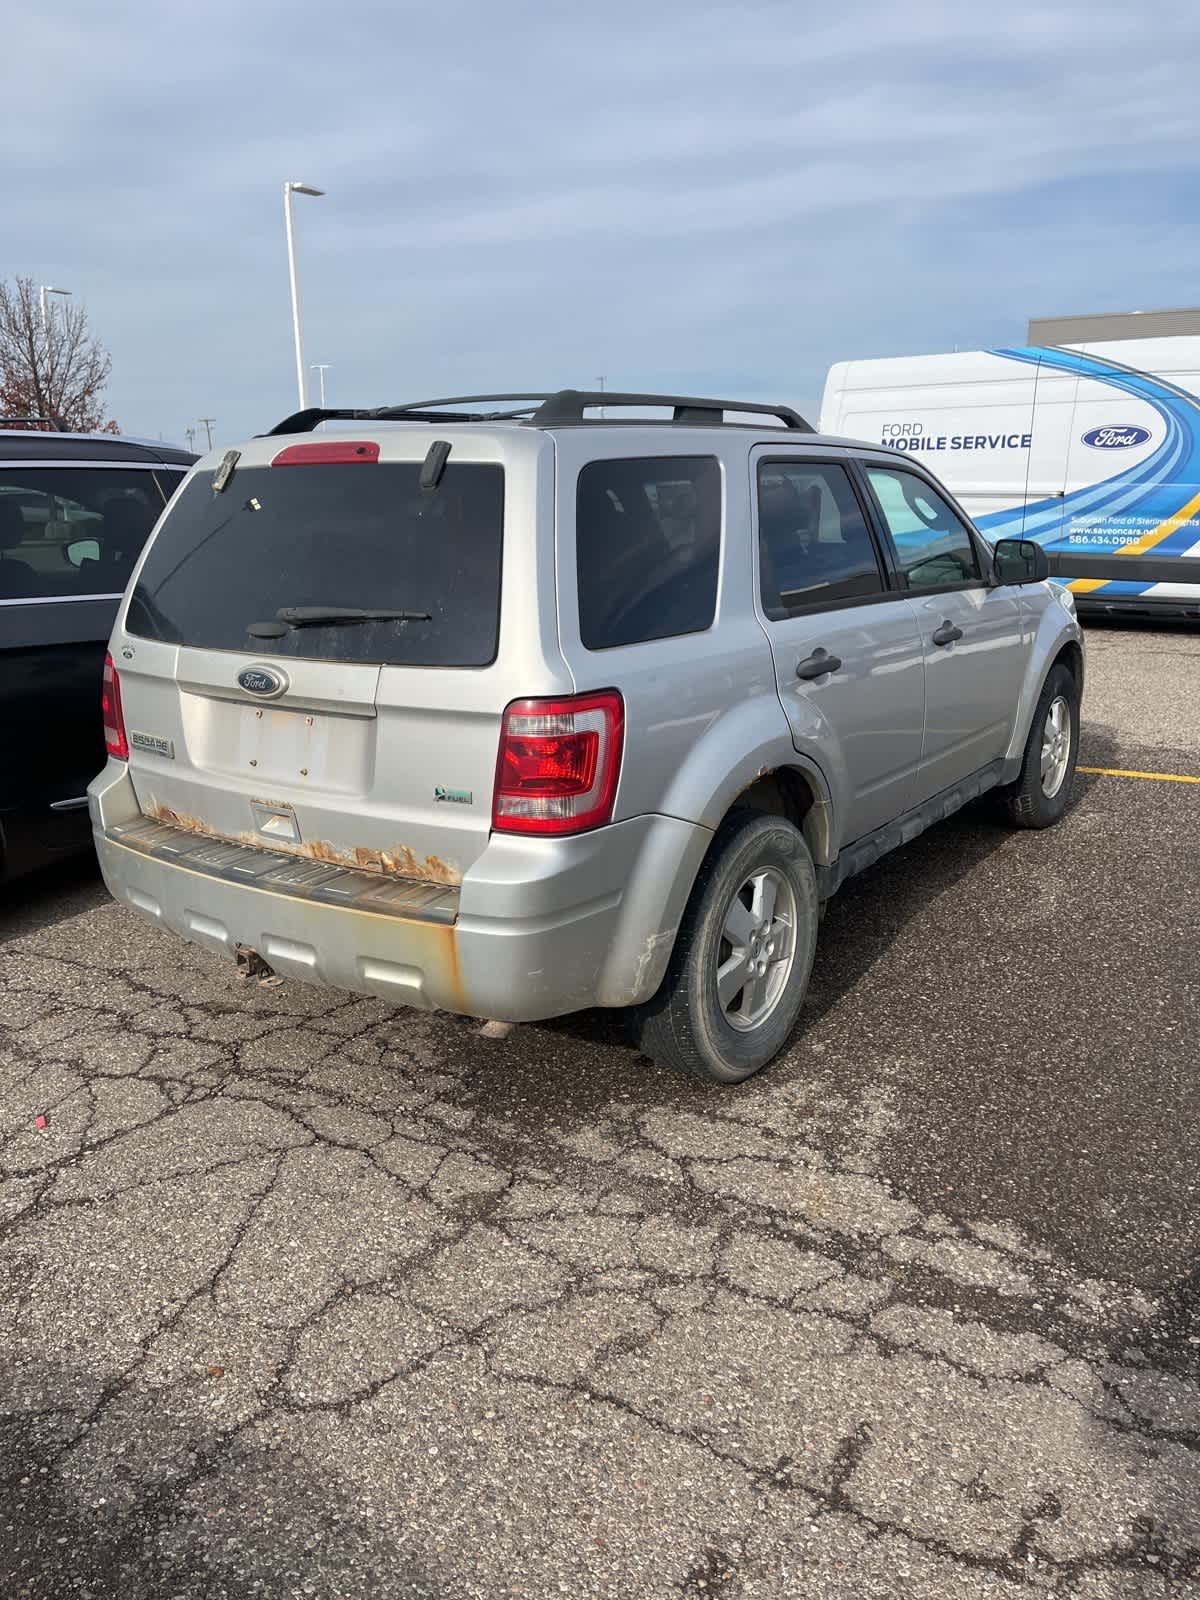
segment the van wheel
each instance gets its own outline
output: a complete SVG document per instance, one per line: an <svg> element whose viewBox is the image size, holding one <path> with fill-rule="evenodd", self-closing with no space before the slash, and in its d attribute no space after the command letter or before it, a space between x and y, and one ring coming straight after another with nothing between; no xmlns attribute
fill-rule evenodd
<svg viewBox="0 0 1200 1600"><path fill-rule="evenodd" d="M1059 663L1049 673L1033 716L1019 777L1003 794L1010 820L1020 828L1040 829L1053 825L1064 815L1069 799L1078 754L1080 697L1077 681L1067 667Z"/></svg>
<svg viewBox="0 0 1200 1600"><path fill-rule="evenodd" d="M634 1014L639 1047L655 1061L704 1080L727 1085L740 1083L769 1063L785 1046L794 1030L808 984L814 955L819 914L816 876L809 851L799 830L782 818L744 811L731 814L718 833L699 874L681 924L666 977L657 995Z"/></svg>

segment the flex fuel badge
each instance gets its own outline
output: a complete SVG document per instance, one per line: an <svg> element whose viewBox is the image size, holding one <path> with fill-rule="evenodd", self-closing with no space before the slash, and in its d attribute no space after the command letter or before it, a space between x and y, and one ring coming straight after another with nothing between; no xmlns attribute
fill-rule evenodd
<svg viewBox="0 0 1200 1600"><path fill-rule="evenodd" d="M469 805L473 804L473 792L466 789L435 786L434 791L435 801Z"/></svg>

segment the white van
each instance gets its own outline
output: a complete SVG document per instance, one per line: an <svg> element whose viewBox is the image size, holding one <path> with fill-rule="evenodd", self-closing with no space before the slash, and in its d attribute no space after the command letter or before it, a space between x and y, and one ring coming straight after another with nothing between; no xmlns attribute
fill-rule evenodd
<svg viewBox="0 0 1200 1600"><path fill-rule="evenodd" d="M920 459L940 476L990 541L1009 536L1033 538L1047 549L1052 575L1069 584L1081 610L1200 617L1200 334L1066 345L1039 345L918 357L840 362L827 377L819 431L873 442Z"/></svg>

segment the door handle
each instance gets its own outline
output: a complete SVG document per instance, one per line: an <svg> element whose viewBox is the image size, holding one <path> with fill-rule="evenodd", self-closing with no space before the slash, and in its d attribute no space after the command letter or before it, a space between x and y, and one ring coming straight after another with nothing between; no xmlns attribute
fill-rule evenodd
<svg viewBox="0 0 1200 1600"><path fill-rule="evenodd" d="M823 649L818 648L807 658L798 663L796 670L797 678L804 680L812 680L838 671L842 664L840 657L829 654Z"/></svg>
<svg viewBox="0 0 1200 1600"><path fill-rule="evenodd" d="M947 619L934 631L931 637L934 644L938 646L946 646L963 637L963 630Z"/></svg>

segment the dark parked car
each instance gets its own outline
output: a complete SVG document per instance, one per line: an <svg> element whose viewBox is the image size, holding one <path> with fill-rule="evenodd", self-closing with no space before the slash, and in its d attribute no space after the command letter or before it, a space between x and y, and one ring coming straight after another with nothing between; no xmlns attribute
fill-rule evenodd
<svg viewBox="0 0 1200 1600"><path fill-rule="evenodd" d="M0 418L0 882L67 852L90 847L86 788L105 760L101 703L104 657L121 595L142 546L166 502L195 457L172 447L110 436L48 431Z"/></svg>

